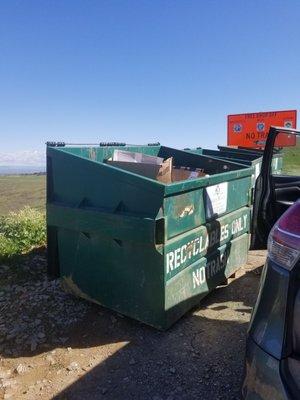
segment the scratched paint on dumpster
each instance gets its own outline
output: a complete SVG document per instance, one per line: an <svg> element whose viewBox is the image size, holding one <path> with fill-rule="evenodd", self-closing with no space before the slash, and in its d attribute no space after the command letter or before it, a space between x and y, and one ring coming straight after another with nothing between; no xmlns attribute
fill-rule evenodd
<svg viewBox="0 0 300 400"><path fill-rule="evenodd" d="M249 235L245 234L218 248L218 250L206 257L202 258L180 272L166 283L165 309L167 310L183 302L196 296L200 299L224 280L225 278L230 276L247 261L247 252L249 240Z"/></svg>
<svg viewBox="0 0 300 400"><path fill-rule="evenodd" d="M216 248L241 235L249 231L250 221L250 210L247 206L240 210L236 211L200 227L191 232L182 235L166 243L165 248L165 279L168 280L185 268Z"/></svg>
<svg viewBox="0 0 300 400"><path fill-rule="evenodd" d="M230 213L243 207L249 204L251 199L249 187L252 178L248 176L213 185L208 186L208 188L202 188L179 194L180 195L169 196L165 198L163 208L166 219L165 234L166 232L166 239L170 239L196 228L208 221L216 218L227 213Z"/></svg>

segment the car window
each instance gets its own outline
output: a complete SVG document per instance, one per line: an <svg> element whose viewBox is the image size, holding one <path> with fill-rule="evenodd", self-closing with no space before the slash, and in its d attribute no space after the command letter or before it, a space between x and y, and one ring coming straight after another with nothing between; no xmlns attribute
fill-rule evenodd
<svg viewBox="0 0 300 400"><path fill-rule="evenodd" d="M281 132L276 138L275 145L273 150L272 169L272 174L279 175L300 176L300 136L294 134Z"/></svg>

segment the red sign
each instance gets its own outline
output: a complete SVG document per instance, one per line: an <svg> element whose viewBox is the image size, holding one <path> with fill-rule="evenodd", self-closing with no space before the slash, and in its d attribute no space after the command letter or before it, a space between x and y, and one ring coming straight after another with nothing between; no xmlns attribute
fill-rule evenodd
<svg viewBox="0 0 300 400"><path fill-rule="evenodd" d="M232 146L239 146L253 148L263 148L271 125L297 129L296 128L297 112L296 110L290 110L286 111L264 112L228 115L227 128L227 145ZM278 147L293 146L296 144L296 139L295 135L282 134L277 139L276 144Z"/></svg>

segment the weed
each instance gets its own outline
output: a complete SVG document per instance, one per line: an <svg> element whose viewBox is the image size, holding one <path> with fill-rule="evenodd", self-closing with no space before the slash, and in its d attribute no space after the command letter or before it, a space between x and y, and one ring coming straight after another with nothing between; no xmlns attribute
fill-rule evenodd
<svg viewBox="0 0 300 400"><path fill-rule="evenodd" d="M26 207L18 212L11 212L6 216L0 217L0 260L4 260L22 254L26 253L36 247L44 245L46 240L46 232L45 215L38 211L29 207Z"/></svg>

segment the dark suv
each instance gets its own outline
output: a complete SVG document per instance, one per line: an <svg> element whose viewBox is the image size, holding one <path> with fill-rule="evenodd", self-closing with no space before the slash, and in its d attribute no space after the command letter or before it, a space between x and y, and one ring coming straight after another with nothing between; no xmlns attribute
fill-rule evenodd
<svg viewBox="0 0 300 400"><path fill-rule="evenodd" d="M288 129L272 127L267 140L263 157L261 172L256 182L253 212L252 249L265 248L268 241L268 256L262 274L258 298L252 316L248 333L246 356L246 374L242 391L244 400L265 400L300 399L300 199L300 153L299 132ZM273 174L272 169L272 156L282 135L288 135L295 146L282 150L288 161L285 174Z"/></svg>

